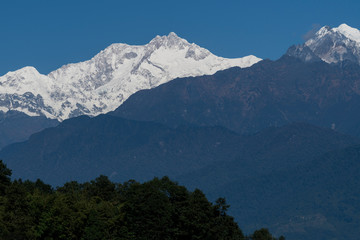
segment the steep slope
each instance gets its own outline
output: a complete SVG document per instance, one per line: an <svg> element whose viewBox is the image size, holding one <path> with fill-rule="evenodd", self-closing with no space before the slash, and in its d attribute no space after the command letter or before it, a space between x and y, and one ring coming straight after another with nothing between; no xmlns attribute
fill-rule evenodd
<svg viewBox="0 0 360 240"><path fill-rule="evenodd" d="M360 31L345 24L341 24L338 28L331 28L327 26L323 27L311 38L301 45L291 47L288 51L286 55L298 57L303 60L308 62L322 60L328 63L341 63L345 61L350 61L355 63L360 64Z"/></svg>
<svg viewBox="0 0 360 240"><path fill-rule="evenodd" d="M114 44L105 49L88 61L66 65L46 75L42 75L34 67L26 67L17 71L8 73L0 78L0 110L5 112L9 110L16 110L32 116L42 115L60 120L81 115L96 115L114 110L132 94L139 90L152 88L178 77L197 76L207 74L213 74L217 71L235 66L248 67L262 59L252 56L236 59L228 59L215 56L207 50L195 44L191 44L171 32L168 36L157 36L147 44L142 46L133 46L125 44Z"/></svg>
<svg viewBox="0 0 360 240"><path fill-rule="evenodd" d="M112 114L118 116L138 120L156 121L172 126L185 123L189 123L197 125L219 125L241 133L254 133L269 126L279 126L293 122L306 122L320 126L336 129L345 133L360 136L360 114L358 110L360 106L360 66L356 64L330 65L322 61L318 62L308 63L289 56L283 56L280 60L274 61L264 60L247 69L233 68L219 72L214 75L191 78L177 79L153 89L141 91L133 95Z"/></svg>

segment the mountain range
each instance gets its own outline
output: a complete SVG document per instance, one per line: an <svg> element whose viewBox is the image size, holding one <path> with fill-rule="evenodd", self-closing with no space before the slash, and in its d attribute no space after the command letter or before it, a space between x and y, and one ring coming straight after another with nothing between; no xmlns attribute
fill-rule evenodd
<svg viewBox="0 0 360 240"><path fill-rule="evenodd" d="M207 74L213 74L217 71L236 66L244 68L249 67L262 59L252 56L234 59L229 59L216 56L209 51L197 45L179 37L175 33L171 33L167 36L157 36L146 45L136 46L119 43L113 44L99 53L88 61L66 65L46 75L41 74L33 67L25 67L0 77L0 108L4 121L0 126L0 132L7 132L8 134L0 136L0 149L10 143L26 140L32 134L43 129L57 124L55 120L59 122L69 118L84 115L94 116L114 110L120 105L132 94L143 89L153 88L178 77L195 76ZM17 119L21 118L24 122L20 123L22 131L8 121L19 111ZM24 115L37 117L42 120L33 127L29 117L19 117Z"/></svg>
<svg viewBox="0 0 360 240"><path fill-rule="evenodd" d="M197 45L179 37L175 33L171 33L167 36L157 36L146 45L136 46L124 44L113 44L105 49L88 61L66 65L46 75L41 74L33 67L25 67L16 71L8 73L0 78L0 111L6 112L10 110L22 112L30 116L43 116L61 121L65 119L82 115L94 116L112 111L121 105L132 94L143 89L150 89L175 79L193 76L210 75L218 71L234 67L247 68L262 60L252 55L243 58L229 59L215 56L209 51ZM293 56L307 62L321 60L327 63L338 63L348 61L360 64L360 31L345 24L341 24L338 28L323 27L311 38L303 44L289 48L286 55Z"/></svg>
<svg viewBox="0 0 360 240"><path fill-rule="evenodd" d="M6 138L0 140L0 157L12 169L14 178L41 179L56 186L71 180L86 181L100 174L108 175L113 181L122 181L134 178L139 181L167 175L188 187L203 189L210 198L223 195L232 206L231 213L246 232L265 226L278 235L285 235L292 239L355 239L360 233L357 227L360 222L359 168L360 106L360 31L343 24L336 28L323 27L303 44L291 46L279 60L261 60L252 56L239 59L226 59L214 56L210 52L171 33L167 36L157 37L145 46L112 45L87 62L67 65L47 75L42 75L30 67L0 77L0 95L4 101L0 104L4 112L0 120L0 131Z"/></svg>
<svg viewBox="0 0 360 240"><path fill-rule="evenodd" d="M348 52L359 57L360 31L343 24L336 28L323 27L310 39L303 45L290 47L286 54L277 61L264 60L246 69L235 68L219 72L211 76L205 76L193 78L177 79L151 90L140 91L133 95L113 113L114 115L137 120L156 121L172 126L187 123L198 125L219 125L241 133L253 133L267 127L278 126L293 122L307 122L325 127L330 127L349 134L360 136L360 130L358 126L360 119L358 112L360 104L360 69L359 62L353 58L346 58L345 51L341 46L349 48ZM310 54L313 58L304 57L304 54ZM326 56L334 56L331 61Z"/></svg>
<svg viewBox="0 0 360 240"><path fill-rule="evenodd" d="M261 60L253 55L236 59L228 59L215 56L209 51L193 43L191 44L174 33L171 33L167 36L157 36L146 45L138 46L133 46L125 44L113 44L88 61L66 65L46 75L41 74L33 67L25 67L14 72L10 72L0 78L0 110L6 112L10 110L17 110L31 116L44 116L62 121L65 119L82 115L88 115L93 116L114 110L132 94L141 89L153 88L178 77L197 76L207 74L213 74L217 71L235 66L242 67L248 67Z"/></svg>
<svg viewBox="0 0 360 240"><path fill-rule="evenodd" d="M171 33L167 36L157 36L147 44L142 46L133 46L125 44L114 44L105 49L88 61L66 65L46 75L40 74L34 67L26 67L17 71L8 73L0 78L0 110L6 116L9 110L14 117L15 111L31 116L42 116L59 121L84 114L93 116L114 110L119 106L130 96L139 90L153 88L177 78L213 74L217 71L236 66L246 68L262 60L253 56L235 59L228 59L215 56L205 49L193 43L191 44L174 33ZM310 39L302 45L291 47L285 55L294 57L306 62L312 61L332 63L349 63L358 64L360 31L343 24L336 28L323 27ZM27 126L22 133L10 127L6 122L2 125L8 127L5 131L0 124L0 131L14 132L13 137L0 137L0 148L9 144L27 139L31 134L50 126L55 126L55 121L43 119L41 127L34 128L27 122L28 118L23 118L25 122L20 125ZM259 94L253 88L251 96L242 96L253 98ZM4 121L10 121L8 117L4 117ZM226 109L227 102L220 103L216 104L224 104ZM121 116L128 117L123 112ZM249 84L253 81L249 78ZM214 119L216 125L218 120Z"/></svg>

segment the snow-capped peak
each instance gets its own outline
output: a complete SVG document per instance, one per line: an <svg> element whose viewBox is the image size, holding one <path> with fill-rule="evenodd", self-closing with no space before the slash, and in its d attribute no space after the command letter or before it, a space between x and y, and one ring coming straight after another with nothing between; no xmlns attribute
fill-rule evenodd
<svg viewBox="0 0 360 240"><path fill-rule="evenodd" d="M338 32L345 36L353 41L360 43L360 31L358 29L354 28L351 27L346 24L341 24L339 27L331 29L335 32Z"/></svg>
<svg viewBox="0 0 360 240"><path fill-rule="evenodd" d="M37 76L41 74L37 71L37 69L31 66L27 66L15 71L11 71L6 74L6 76L10 76L14 77L20 75L25 77L26 76Z"/></svg>
<svg viewBox="0 0 360 240"><path fill-rule="evenodd" d="M84 114L93 116L114 110L120 105L132 94L140 90L152 88L176 78L181 77L196 76L215 73L217 71L236 66L241 67L248 67L261 60L255 56L251 56L235 59L228 59L216 56L207 50L178 36L172 32L166 36L157 36L147 44L134 46L121 43L112 44L88 61L65 65L47 75L41 75L34 67L27 67L0 77L0 110L9 109L21 111L31 115L43 115L61 120Z"/></svg>
<svg viewBox="0 0 360 240"><path fill-rule="evenodd" d="M179 37L178 35L173 32L170 32L168 35L162 36L157 35L154 39L152 39L148 45L150 46L148 47L155 47L155 49L158 49L162 47L165 48L170 48L183 49L186 47L191 45L188 41L184 39Z"/></svg>
<svg viewBox="0 0 360 240"><path fill-rule="evenodd" d="M174 43L179 42L183 42L188 43L188 41L184 39L179 37L176 33L172 32L171 32L167 35L162 36L158 35L149 42L152 43L150 42L162 41L160 42L167 41L172 41Z"/></svg>
<svg viewBox="0 0 360 240"><path fill-rule="evenodd" d="M334 35L335 33L340 34L349 39L356 42L360 42L360 32L358 29L351 27L344 23L336 27L332 28L328 26L325 26L318 30L313 38L307 41L309 42L313 41L315 39L319 39L324 37L330 34Z"/></svg>
<svg viewBox="0 0 360 240"><path fill-rule="evenodd" d="M322 38L323 37L330 32L331 32L331 27L327 26L322 27L320 30L319 29L316 33L316 37L318 38Z"/></svg>
<svg viewBox="0 0 360 240"><path fill-rule="evenodd" d="M288 50L287 55L295 56L306 61L315 61L322 60L328 63L337 63L345 61L349 61L354 62L360 64L360 31L345 24L342 24L337 27L333 28L326 26L322 27L313 37L306 41L303 45L292 47Z"/></svg>

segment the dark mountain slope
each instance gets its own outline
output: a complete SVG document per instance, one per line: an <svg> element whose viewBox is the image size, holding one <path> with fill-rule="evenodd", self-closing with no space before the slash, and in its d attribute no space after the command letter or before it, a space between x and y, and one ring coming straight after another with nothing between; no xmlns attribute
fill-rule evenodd
<svg viewBox="0 0 360 240"><path fill-rule="evenodd" d="M189 174L183 181L187 183L203 183L197 178L206 178L205 185L217 180L217 183L209 186L214 186L232 179L231 175L264 174L279 169L285 169L296 165L307 159L321 154L332 149L339 148L359 143L357 139L339 134L333 131L319 128L306 124L294 124L280 128L271 128L252 136L244 137L221 127L202 127L180 126L174 129L158 123L133 121L106 115L102 115L94 118L80 117L65 121L58 126L33 135L28 141L11 145L5 148L0 152L0 156L14 172L13 176L33 179L40 178L52 184L60 184L69 180L85 181L101 174L105 174L117 181L133 178L140 181L147 180L155 176L167 175L171 177ZM203 169L201 174L190 174L199 169ZM214 175L221 173L223 177Z"/></svg>
<svg viewBox="0 0 360 240"><path fill-rule="evenodd" d="M219 125L243 133L253 133L270 126L279 126L293 122L306 122L326 127L332 127L349 134L360 135L359 123L360 119L360 66L349 63L335 66L322 62L305 63L298 59L284 55L281 59L274 61L264 60L247 69L234 68L218 72L214 75L191 78L177 79L153 89L141 91L133 95L122 105L111 114L137 120L157 121L173 127L184 122L198 125Z"/></svg>
<svg viewBox="0 0 360 240"><path fill-rule="evenodd" d="M0 112L0 149L9 144L16 142L20 142L28 139L32 134L40 131L44 129L49 127L53 127L59 124L58 120L54 120L41 116L35 117L31 117L21 112L13 111L9 111L6 113Z"/></svg>
<svg viewBox="0 0 360 240"><path fill-rule="evenodd" d="M345 230L343 218L353 208L357 214L356 196L354 190L358 186L345 181L347 170L351 179L357 170L357 165L347 161L357 160L351 153L345 161L340 160L338 168L336 164L339 157L318 157L325 152L355 144L359 144L359 140L333 131L301 123L292 124L278 128L270 128L253 135L243 137L222 127L204 127L182 126L170 128L158 123L133 121L106 115L102 115L94 118L80 117L65 121L56 127L47 129L31 136L28 141L14 144L4 148L0 153L0 157L12 170L15 178L33 179L40 178L54 185L58 185L70 180L85 181L101 174L107 175L116 182L132 178L141 181L157 176L167 175L190 187L202 187L210 198L224 196L232 206L232 213L247 233L265 224L275 231L284 232L308 239L314 232L320 236L333 233L337 236ZM313 224L313 219L319 226L298 234L302 229ZM333 181L326 177L328 171L330 178L334 177L337 172L344 178ZM294 230L293 222L304 218L305 220ZM334 192L329 193L328 184L335 184ZM332 209L343 201L345 205L336 210ZM333 210L334 215L328 213Z"/></svg>
<svg viewBox="0 0 360 240"><path fill-rule="evenodd" d="M70 180L86 181L100 174L110 175L113 180L122 181L126 179L147 180L153 177L166 175L173 176L194 170L215 161L227 161L234 158L238 154L238 150L244 139L235 133L220 127L210 127L204 128L181 126L175 129L169 128L157 123L132 121L106 115L102 115L94 118L80 117L64 121L59 126L45 130L32 136L28 141L11 145L5 148L0 152L0 156L13 171L13 176L33 179L40 178L52 184L60 184Z"/></svg>
<svg viewBox="0 0 360 240"><path fill-rule="evenodd" d="M240 179L255 177L268 174L274 171L291 169L296 166L312 160L317 157L325 153L336 149L340 149L360 143L359 139L333 131L329 129L321 128L309 124L299 123L296 123L276 128L274 127L266 129L254 135L248 136L239 153L238 157L232 161L224 162L220 161L206 165L202 168L178 177L177 179L188 186L198 187L205 190L206 192L210 192L222 185L229 184L233 181Z"/></svg>
<svg viewBox="0 0 360 240"><path fill-rule="evenodd" d="M288 239L357 239L360 233L359 227L360 221L360 145L347 148L327 153L313 160L286 171L276 171L270 174L254 178L239 179L218 187L209 195L218 194L228 196L228 201L232 206L232 213L242 225L245 231L255 228L259 225L268 227L275 232L280 232L286 235Z"/></svg>

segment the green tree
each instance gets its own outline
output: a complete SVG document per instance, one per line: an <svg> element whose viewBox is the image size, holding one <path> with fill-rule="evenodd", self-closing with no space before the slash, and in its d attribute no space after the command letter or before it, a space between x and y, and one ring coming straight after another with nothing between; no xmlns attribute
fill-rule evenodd
<svg viewBox="0 0 360 240"><path fill-rule="evenodd" d="M130 232L135 234L136 239L149 239L147 240L156 239L172 239L171 229L172 223L172 213L173 209L167 193L162 187L161 181L156 178L154 180L141 184L132 184L126 193L127 199L123 208L125 214L125 218L124 220Z"/></svg>
<svg viewBox="0 0 360 240"><path fill-rule="evenodd" d="M5 193L7 187L10 186L11 182L11 170L7 168L6 163L5 165L1 159L0 161L0 196L3 196Z"/></svg>
<svg viewBox="0 0 360 240"><path fill-rule="evenodd" d="M90 197L97 196L106 201L110 200L114 198L116 193L116 185L109 180L107 176L101 175L92 181L88 184L84 184L85 192L86 190L89 196Z"/></svg>
<svg viewBox="0 0 360 240"><path fill-rule="evenodd" d="M206 198L202 191L197 188L194 192L190 193L187 208L185 208L183 213L183 217L185 221L184 231L187 232L189 239L210 239L212 233L210 232L212 224L211 220L213 215L213 209L211 204Z"/></svg>
<svg viewBox="0 0 360 240"><path fill-rule="evenodd" d="M264 228L261 228L261 229L254 231L253 235L252 236L252 240L274 240L273 236L271 234L268 229Z"/></svg>
<svg viewBox="0 0 360 240"><path fill-rule="evenodd" d="M191 240L195 239L220 240L243 240L244 236L233 218L226 213L229 207L224 198L220 198L213 204L209 202L203 192L197 189L192 192L172 181L168 177L158 178L142 183L131 180L122 184L114 184L105 176L100 176L92 181L81 184L75 181L67 183L55 190L49 185L38 179L34 182L18 180L11 182L11 172L0 160L0 174L2 194L0 198L0 239L66 239L83 240L87 239L140 240L162 239L167 240ZM267 229L259 229L250 238L254 240L273 240Z"/></svg>
<svg viewBox="0 0 360 240"><path fill-rule="evenodd" d="M227 209L231 206L226 203L226 199L224 198L218 198L215 203L215 207L214 205L216 211L222 216L226 216Z"/></svg>
<svg viewBox="0 0 360 240"><path fill-rule="evenodd" d="M72 181L65 183L62 187L58 187L57 189L57 193L69 194L70 195L80 194L83 190L83 186L76 181Z"/></svg>
<svg viewBox="0 0 360 240"><path fill-rule="evenodd" d="M35 239L35 233L33 229L34 222L33 217L29 214L30 212L29 196L23 183L21 180L15 180L6 190L6 197L4 201L4 211L3 220L5 224L8 234L4 233L4 235L0 237L3 239Z"/></svg>

